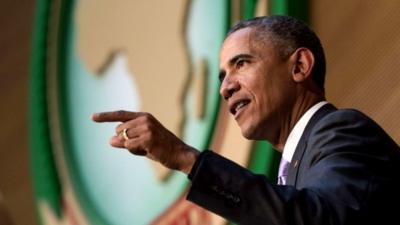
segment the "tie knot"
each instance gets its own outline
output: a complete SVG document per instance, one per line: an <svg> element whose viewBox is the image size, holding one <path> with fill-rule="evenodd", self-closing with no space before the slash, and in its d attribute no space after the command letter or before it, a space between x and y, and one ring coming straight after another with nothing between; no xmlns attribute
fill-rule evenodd
<svg viewBox="0 0 400 225"><path fill-rule="evenodd" d="M289 168L290 162L282 158L280 162L278 174L278 184L281 185L285 185L286 183L286 179L288 174L288 170Z"/></svg>

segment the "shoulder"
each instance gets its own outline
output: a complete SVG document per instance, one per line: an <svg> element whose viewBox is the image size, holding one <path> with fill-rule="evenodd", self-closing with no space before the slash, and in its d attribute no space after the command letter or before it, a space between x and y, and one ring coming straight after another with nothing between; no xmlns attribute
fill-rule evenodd
<svg viewBox="0 0 400 225"><path fill-rule="evenodd" d="M330 131L355 132L353 131L362 132L363 134L370 133L376 135L376 132L379 131L379 133L385 133L385 131L371 118L362 112L358 110L354 109L338 109L326 115L319 120L315 125L312 130L312 134L314 134L323 131Z"/></svg>
<svg viewBox="0 0 400 225"><path fill-rule="evenodd" d="M338 109L326 115L316 122L311 131L308 142L312 145L318 146L322 149L330 149L328 148L321 148L328 146L335 146L335 149L341 149L345 151L364 151L367 149L380 149L385 148L398 149L399 147L394 141L383 129L383 128L372 119L365 114L355 109Z"/></svg>
<svg viewBox="0 0 400 225"><path fill-rule="evenodd" d="M376 123L376 122L372 120L372 119L362 112L356 109L346 108L344 109L338 109L328 114L324 117L318 122L322 122L339 121L337 122L344 121L366 121L374 123Z"/></svg>

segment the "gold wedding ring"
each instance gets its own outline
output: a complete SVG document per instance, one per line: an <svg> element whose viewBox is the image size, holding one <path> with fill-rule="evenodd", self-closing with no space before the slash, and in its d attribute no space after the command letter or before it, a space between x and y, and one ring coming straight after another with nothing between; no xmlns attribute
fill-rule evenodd
<svg viewBox="0 0 400 225"><path fill-rule="evenodd" d="M123 129L122 134L122 135L125 140L129 140L130 139L127 134L127 130L129 129Z"/></svg>

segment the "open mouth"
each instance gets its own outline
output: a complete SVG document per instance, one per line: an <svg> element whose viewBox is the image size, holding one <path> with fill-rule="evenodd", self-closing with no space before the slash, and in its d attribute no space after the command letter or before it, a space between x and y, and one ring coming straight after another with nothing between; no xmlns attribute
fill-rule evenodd
<svg viewBox="0 0 400 225"><path fill-rule="evenodd" d="M231 108L230 107L230 111L235 117L237 116L239 111L241 111L244 107L250 103L250 100L241 100L233 104Z"/></svg>

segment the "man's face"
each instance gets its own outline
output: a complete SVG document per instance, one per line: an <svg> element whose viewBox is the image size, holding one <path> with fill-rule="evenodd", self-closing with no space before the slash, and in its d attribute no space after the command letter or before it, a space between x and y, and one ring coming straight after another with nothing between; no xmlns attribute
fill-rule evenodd
<svg viewBox="0 0 400 225"><path fill-rule="evenodd" d="M241 129L243 136L249 139L266 139L273 142L278 138L280 131L284 125L293 106L295 93L295 84L291 77L292 66L288 60L284 60L280 58L278 53L272 44L267 40L262 41L256 38L254 29L250 28L244 28L233 33L224 41L220 55L220 78L221 82L220 93L227 102L230 110Z"/></svg>

